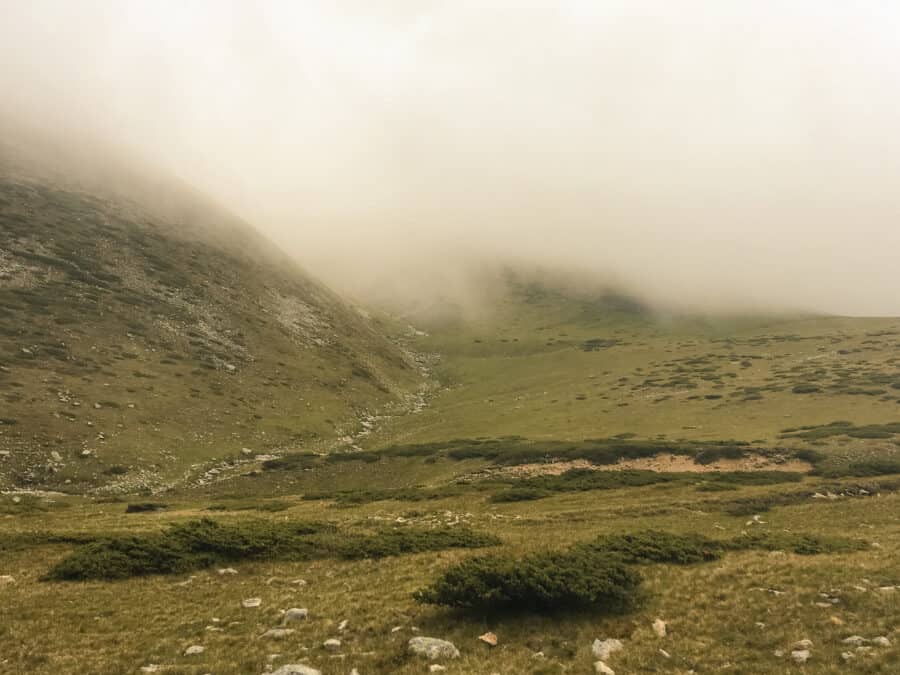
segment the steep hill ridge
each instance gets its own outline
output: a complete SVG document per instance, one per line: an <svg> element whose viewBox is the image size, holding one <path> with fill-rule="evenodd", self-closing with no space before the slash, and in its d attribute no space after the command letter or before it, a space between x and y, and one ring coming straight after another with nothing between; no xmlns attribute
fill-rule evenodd
<svg viewBox="0 0 900 675"><path fill-rule="evenodd" d="M57 184L45 175L27 175L32 165L0 155L0 457L0 486L27 485L75 490L112 482L140 488L179 476L195 463L240 454L245 446L257 453L285 446L317 447L359 429L360 422L377 411L403 407L404 398L418 386L422 376L412 356L383 334L385 328L311 279L249 227L173 184L152 186L158 202L83 189L83 183Z"/></svg>

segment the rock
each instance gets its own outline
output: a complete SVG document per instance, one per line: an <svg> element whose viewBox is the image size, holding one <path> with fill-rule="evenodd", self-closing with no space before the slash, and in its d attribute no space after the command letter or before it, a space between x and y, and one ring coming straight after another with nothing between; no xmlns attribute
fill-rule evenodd
<svg viewBox="0 0 900 675"><path fill-rule="evenodd" d="M846 662L850 661L856 658L855 656L856 655L851 652L847 651L848 652L843 652L841 655L842 660Z"/></svg>
<svg viewBox="0 0 900 675"><path fill-rule="evenodd" d="M438 664L433 664L429 666L429 672L434 673L447 671L446 667Z"/></svg>
<svg viewBox="0 0 900 675"><path fill-rule="evenodd" d="M237 570L233 568L222 568L217 570L218 575L234 575L239 574Z"/></svg>
<svg viewBox="0 0 900 675"><path fill-rule="evenodd" d="M241 449L241 453L246 456L248 456L253 455L254 451L251 449L245 447Z"/></svg>
<svg viewBox="0 0 900 675"><path fill-rule="evenodd" d="M478 639L489 646L494 647L498 644L498 640L497 635L491 632L487 632L486 634L480 635Z"/></svg>
<svg viewBox="0 0 900 675"><path fill-rule="evenodd" d="M349 624L349 620L344 619L340 622L338 626L338 631L343 632L347 628Z"/></svg>
<svg viewBox="0 0 900 675"><path fill-rule="evenodd" d="M205 650L205 647L198 645L194 645L187 648L184 653L185 656L190 656L202 654Z"/></svg>
<svg viewBox="0 0 900 675"><path fill-rule="evenodd" d="M16 583L14 577L10 575L0 575L0 586L4 586Z"/></svg>
<svg viewBox="0 0 900 675"><path fill-rule="evenodd" d="M353 668L350 673L349 675L360 675L359 671L355 668Z"/></svg>
<svg viewBox="0 0 900 675"><path fill-rule="evenodd" d="M653 622L652 627L654 632L659 638L663 638L667 636L667 623L661 619L657 619Z"/></svg>
<svg viewBox="0 0 900 675"><path fill-rule="evenodd" d="M290 608L284 614L283 621L285 622L306 620L308 617L308 610L305 608Z"/></svg>
<svg viewBox="0 0 900 675"><path fill-rule="evenodd" d="M872 639L871 641L873 645L884 647L890 647L892 643L887 637L883 636L879 636Z"/></svg>
<svg viewBox="0 0 900 675"><path fill-rule="evenodd" d="M279 669L271 673L270 675L322 675L321 671L319 670L303 664L290 664L279 667Z"/></svg>
<svg viewBox="0 0 900 675"><path fill-rule="evenodd" d="M261 606L262 602L261 598L256 597L252 598L244 599L241 604L245 608L257 608Z"/></svg>
<svg viewBox="0 0 900 675"><path fill-rule="evenodd" d="M811 648L813 646L813 642L808 639L804 639L797 642L793 645L793 649L798 650L802 650Z"/></svg>
<svg viewBox="0 0 900 675"><path fill-rule="evenodd" d="M417 636L410 639L408 643L408 651L414 655L423 656L430 660L459 658L460 654L459 650L451 642L435 638Z"/></svg>
<svg viewBox="0 0 900 675"><path fill-rule="evenodd" d="M594 661L594 672L600 675L616 675L616 672L602 661Z"/></svg>
<svg viewBox="0 0 900 675"><path fill-rule="evenodd" d="M791 657L795 663L800 664L804 664L808 661L811 656L811 652L807 649L801 650L795 650L791 652Z"/></svg>
<svg viewBox="0 0 900 675"><path fill-rule="evenodd" d="M159 671L160 667L156 664L148 664L148 665L140 667L140 671L143 673L154 673Z"/></svg>
<svg viewBox="0 0 900 675"><path fill-rule="evenodd" d="M324 641L323 646L326 650L332 651L336 651L340 649L342 645L341 641L337 639L332 638Z"/></svg>
<svg viewBox="0 0 900 675"><path fill-rule="evenodd" d="M658 649L659 653L665 658L671 658L671 654L665 650L663 649Z"/></svg>
<svg viewBox="0 0 900 675"><path fill-rule="evenodd" d="M772 653L775 657L780 658L784 656L784 651L782 650L776 650Z"/></svg>
<svg viewBox="0 0 900 675"><path fill-rule="evenodd" d="M854 635L849 637L842 640L843 644L854 646L859 646L868 643L868 639L858 635Z"/></svg>
<svg viewBox="0 0 900 675"><path fill-rule="evenodd" d="M277 628L273 628L268 630L260 636L261 638L282 639L296 632L292 629Z"/></svg>
<svg viewBox="0 0 900 675"><path fill-rule="evenodd" d="M608 660L610 655L615 652L623 649L624 645L621 640L615 639L610 639L602 640L596 639L592 645L592 655L600 661L604 661Z"/></svg>
<svg viewBox="0 0 900 675"><path fill-rule="evenodd" d="M59 452L54 450L55 451L51 451L51 459L56 462L60 462L62 461L62 457Z"/></svg>
<svg viewBox="0 0 900 675"><path fill-rule="evenodd" d="M844 624L844 621L839 617L833 614L830 618L831 623L837 626L840 626Z"/></svg>

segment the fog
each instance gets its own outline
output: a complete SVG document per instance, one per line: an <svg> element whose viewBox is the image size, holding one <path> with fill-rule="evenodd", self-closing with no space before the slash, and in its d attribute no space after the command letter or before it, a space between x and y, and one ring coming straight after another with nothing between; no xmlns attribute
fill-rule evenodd
<svg viewBox="0 0 900 675"><path fill-rule="evenodd" d="M529 2L374 0L305 2L0 0L0 108L63 136L98 135L204 191L271 237L329 285L360 297L424 298L473 290L466 275L474 267L514 261L585 272L660 302L708 308L793 307L852 314L900 314L900 134L900 10L891 3L830 0L761 3L555 0Z"/></svg>

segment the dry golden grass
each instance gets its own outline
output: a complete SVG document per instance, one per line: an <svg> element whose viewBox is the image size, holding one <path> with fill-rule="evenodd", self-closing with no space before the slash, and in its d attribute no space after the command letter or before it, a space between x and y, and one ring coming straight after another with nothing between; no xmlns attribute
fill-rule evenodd
<svg viewBox="0 0 900 675"><path fill-rule="evenodd" d="M426 663L405 654L406 641L415 634L451 639L461 650L461 659L445 663L451 673L591 673L590 645L595 638L617 637L625 640L626 648L609 659L618 673L654 672L815 673L895 673L900 671L900 591L877 591L877 587L900 583L900 495L811 501L766 512L762 524L747 526L746 520L683 505L697 499L689 487L665 486L563 495L531 503L495 505L475 496L424 504L385 502L337 510L321 503L296 501L288 511L255 516L276 519L333 519L349 525L405 516L409 521L460 519L478 530L498 533L505 541L502 551L514 554L561 547L605 533L653 528L725 538L753 528L857 537L878 544L858 553L809 556L763 552L728 553L721 561L686 567L660 565L641 568L647 598L639 609L625 616L580 615L484 617L460 614L415 603L411 595L455 561L478 553L457 551L414 555L377 561L289 563L235 563L239 575L222 577L213 568L185 576L139 578L118 582L64 583L39 581L42 574L72 548L64 545L8 547L0 553L0 574L11 574L17 581L2 587L0 673L90 673L99 675L140 672L139 667L158 663L165 673L259 674L285 663L306 662L328 673L427 673ZM124 504L96 504L74 498L70 508L0 519L2 535L40 530L74 533L151 529L201 513L190 509L123 517ZM853 634L888 637L895 646L876 647L845 665L839 654L850 649L839 641ZM279 609L309 608L309 621L292 625L297 632L279 641L259 637L281 623ZM790 645L801 639L813 640L812 659L801 670L790 661ZM650 626L657 617L669 622L669 637L657 639ZM486 629L497 633L501 644L492 649L476 640ZM768 492L776 487L726 492L722 499ZM343 641L341 652L330 654L321 645L329 637ZM841 600L829 608L818 607L819 593L830 593ZM261 597L259 609L243 609L242 598ZM206 647L202 656L182 655L191 644ZM224 520L247 516L228 512L215 516ZM344 619L350 622L342 633L337 626ZM760 588L784 591L778 596Z"/></svg>

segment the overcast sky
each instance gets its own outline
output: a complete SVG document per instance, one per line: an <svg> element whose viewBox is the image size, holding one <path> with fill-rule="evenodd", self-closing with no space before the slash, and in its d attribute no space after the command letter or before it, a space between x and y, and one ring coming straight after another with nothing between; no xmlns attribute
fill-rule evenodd
<svg viewBox="0 0 900 675"><path fill-rule="evenodd" d="M900 10L895 3L835 0L739 2L556 0L533 2L375 0L302 2L151 0L66 1L0 0L0 101L34 121L73 131L87 129L129 146L217 198L275 239L333 286L358 293L397 280L418 291L445 283L465 259L518 259L589 269L667 301L714 305L790 305L854 314L900 314Z"/></svg>

